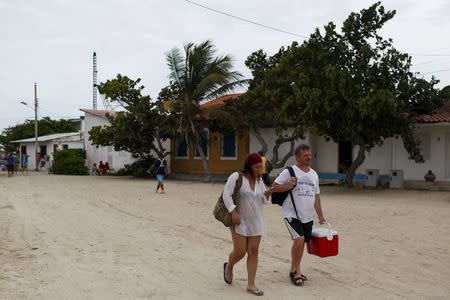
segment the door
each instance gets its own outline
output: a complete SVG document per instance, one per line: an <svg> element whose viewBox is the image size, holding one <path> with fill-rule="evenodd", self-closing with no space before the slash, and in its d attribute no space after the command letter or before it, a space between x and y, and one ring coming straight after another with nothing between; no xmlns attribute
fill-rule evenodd
<svg viewBox="0 0 450 300"><path fill-rule="evenodd" d="M344 143L339 143L338 148L338 172L341 173L345 173L345 172L350 166L352 162L353 154L353 146L351 142L342 142Z"/></svg>
<svg viewBox="0 0 450 300"><path fill-rule="evenodd" d="M446 162L445 177L450 179L450 133L446 135L446 147L445 158Z"/></svg>

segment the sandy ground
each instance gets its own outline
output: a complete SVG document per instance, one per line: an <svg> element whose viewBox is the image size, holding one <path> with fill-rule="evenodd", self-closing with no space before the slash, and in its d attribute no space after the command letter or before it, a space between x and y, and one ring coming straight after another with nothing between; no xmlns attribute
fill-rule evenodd
<svg viewBox="0 0 450 300"><path fill-rule="evenodd" d="M167 182L168 194L162 195L152 193L154 182L113 177L67 177L44 175L33 175L8 179L3 172L0 176L0 299L256 299L245 292L246 282L245 260L236 266L234 286L226 286L222 279L221 267L231 248L230 235L227 229L213 219L211 211L223 186L219 184L207 184L187 182ZM323 188L322 198L325 215L339 232L340 242L340 256L324 259L309 255L304 256L303 271L309 278L304 287L294 287L288 280L290 249L291 241L281 218L280 207L268 205L265 212L268 234L262 243L257 280L258 286L266 292L266 299L450 299L450 193L406 191L356 191L333 188Z"/></svg>

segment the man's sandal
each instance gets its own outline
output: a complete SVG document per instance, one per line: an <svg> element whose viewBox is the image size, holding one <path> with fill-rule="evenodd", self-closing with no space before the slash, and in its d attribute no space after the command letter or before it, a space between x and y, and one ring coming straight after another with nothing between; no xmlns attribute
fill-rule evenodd
<svg viewBox="0 0 450 300"><path fill-rule="evenodd" d="M303 274L301 274L301 278L303 281L307 281L307 277ZM291 276L289 277L294 276L292 274L296 275L295 274L295 272L290 272L289 276Z"/></svg>
<svg viewBox="0 0 450 300"><path fill-rule="evenodd" d="M254 289L247 289L247 293L248 292L256 296L263 296L264 294L264 292L256 288Z"/></svg>
<svg viewBox="0 0 450 300"><path fill-rule="evenodd" d="M302 286L304 283L304 279L303 281L302 277L296 278L295 276L295 272L291 272L293 273L290 273L290 278L292 283L296 286Z"/></svg>

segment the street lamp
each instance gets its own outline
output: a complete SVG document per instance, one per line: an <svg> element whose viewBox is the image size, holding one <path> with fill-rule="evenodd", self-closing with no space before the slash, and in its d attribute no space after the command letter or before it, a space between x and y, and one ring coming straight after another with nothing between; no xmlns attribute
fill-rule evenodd
<svg viewBox="0 0 450 300"><path fill-rule="evenodd" d="M34 83L34 104L35 118L34 122L35 132L35 163L36 161L35 171L38 172L38 130L37 113L38 107L37 88L37 83ZM28 103L23 101L20 101L21 104L28 106Z"/></svg>

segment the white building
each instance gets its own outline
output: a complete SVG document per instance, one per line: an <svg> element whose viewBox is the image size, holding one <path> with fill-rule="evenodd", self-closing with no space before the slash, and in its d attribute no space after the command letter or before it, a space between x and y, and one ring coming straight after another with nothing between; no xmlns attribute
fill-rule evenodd
<svg viewBox="0 0 450 300"><path fill-rule="evenodd" d="M115 151L111 145L106 147L93 145L89 140L89 131L96 126L104 126L110 124L106 116L108 114L114 116L115 112L103 110L85 109L81 109L79 110L85 113L84 120L84 133L85 131L84 147L86 154L87 165L91 167L93 163L99 164L100 161L107 162L109 163L111 169L116 170L123 168L125 164L132 164L135 160L129 152L125 151Z"/></svg>
<svg viewBox="0 0 450 300"><path fill-rule="evenodd" d="M51 164L54 159L53 155L57 150L70 149L84 149L84 137L82 132L72 132L70 133L60 133L43 136L38 137L38 149L43 161L40 170L47 171L51 166ZM35 137L31 138L13 141L11 142L19 145L20 153L29 155L28 162L28 167L30 170L35 169L36 165L35 146Z"/></svg>
<svg viewBox="0 0 450 300"><path fill-rule="evenodd" d="M366 169L377 169L381 175L388 175L391 170L403 170L405 180L424 180L424 175L430 170L435 174L438 181L450 181L450 102L431 114L419 116L415 132L421 143L421 148L425 161L424 163L417 163L413 160L408 159L409 156L400 138L389 138L385 140L382 146L376 147L366 154L365 162L357 169L356 174L366 174ZM307 133L305 139L297 142L295 144L306 143L312 147L313 155L313 167L319 174L334 173L342 173L342 167L348 165L357 155L358 147L353 147L351 143L336 144L332 141L326 141L324 137ZM269 147L268 157L272 159L272 150L275 143L276 136L273 129L268 128L259 130L267 142ZM260 151L261 147L256 137L250 134L250 152ZM279 152L280 159L290 149L287 143L280 147ZM293 164L295 159L289 158L287 165Z"/></svg>
<svg viewBox="0 0 450 300"><path fill-rule="evenodd" d="M397 138L386 139L383 144L366 153L365 162L356 170L355 179L360 180L365 180L368 169L376 169L384 180L389 180L391 171L401 177L402 171L404 180L413 181L424 181L424 176L430 169L436 176L436 180L450 182L450 102L428 115L418 116L415 134L421 142L421 148L425 161L424 163L417 163L410 159L401 139ZM341 179L345 177L344 172L356 157L359 149L350 142L337 144L313 133L308 130L304 139L296 141L294 146L304 143L311 145L313 156L313 162L312 167L318 172L321 179ZM240 137L236 136L230 145L236 156L224 160L219 153L225 142L223 136L213 133L205 148L207 154L211 150L213 154L208 157L212 174L227 176L232 172L241 168L246 156L251 153L260 151L262 147L256 136L250 132L245 131ZM174 172L182 174L199 174L203 172L203 168L198 158L192 156L193 151L188 149L185 142L179 144L180 149L173 149L172 154ZM275 143L277 136L273 128L260 128L259 132L266 143L268 147L267 157L272 160ZM225 101L232 101L239 98L240 94L232 94L217 98L206 103L202 104L202 108L212 108L222 106ZM290 150L290 143L283 143L278 150L279 162ZM296 162L292 155L287 161L285 165L292 165ZM282 169L275 169L271 175L276 176ZM283 133L288 136L293 129L289 129ZM180 156L181 151L184 155Z"/></svg>

